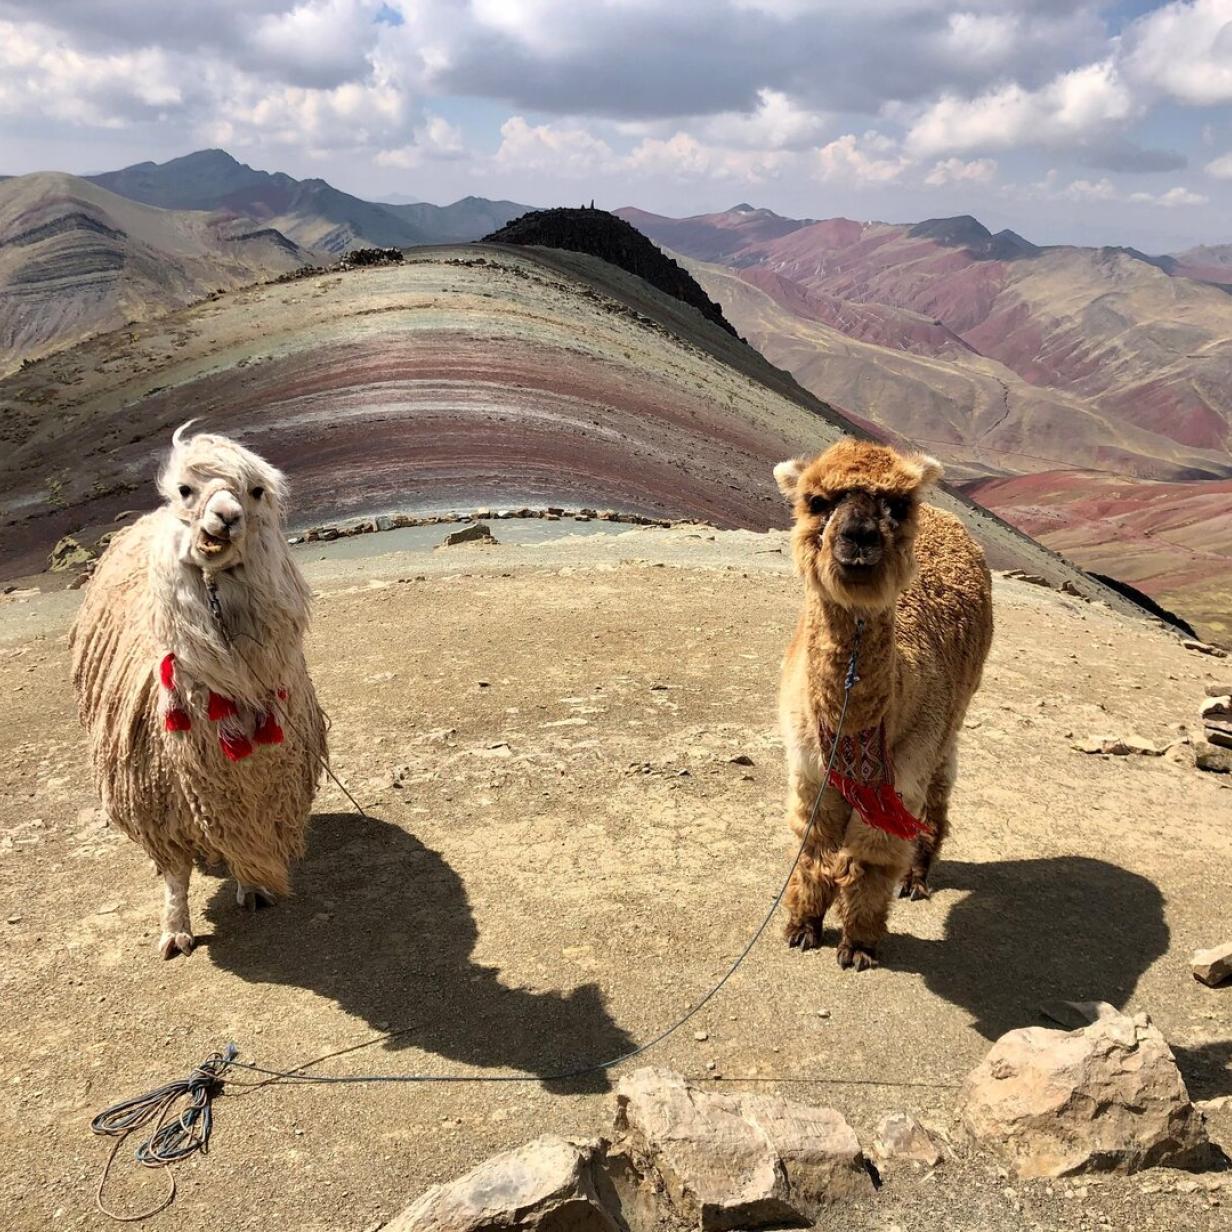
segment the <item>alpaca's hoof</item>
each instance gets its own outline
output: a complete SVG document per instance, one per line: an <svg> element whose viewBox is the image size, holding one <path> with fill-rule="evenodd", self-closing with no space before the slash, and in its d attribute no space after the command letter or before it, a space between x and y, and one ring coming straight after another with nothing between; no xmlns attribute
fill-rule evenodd
<svg viewBox="0 0 1232 1232"><path fill-rule="evenodd" d="M194 949L195 941L193 935L189 932L178 932L166 931L161 934L158 944L158 951L164 959L174 958L177 954L190 955Z"/></svg>
<svg viewBox="0 0 1232 1232"><path fill-rule="evenodd" d="M839 966L844 969L853 969L857 971L861 971L873 968L879 965L873 948L865 948L850 942L844 941L839 944L836 955Z"/></svg>
<svg viewBox="0 0 1232 1232"><path fill-rule="evenodd" d="M236 902L239 907L254 912L262 908L275 906L277 898L269 891L261 887L248 885L244 883L237 883L236 892Z"/></svg>
<svg viewBox="0 0 1232 1232"><path fill-rule="evenodd" d="M821 947L822 942L822 922L818 920L794 921L788 923L785 929L785 937L790 948L798 948L805 951Z"/></svg>
<svg viewBox="0 0 1232 1232"><path fill-rule="evenodd" d="M912 901L920 901L929 899L932 894L925 877L912 873L907 876L900 887L899 897L908 899Z"/></svg>

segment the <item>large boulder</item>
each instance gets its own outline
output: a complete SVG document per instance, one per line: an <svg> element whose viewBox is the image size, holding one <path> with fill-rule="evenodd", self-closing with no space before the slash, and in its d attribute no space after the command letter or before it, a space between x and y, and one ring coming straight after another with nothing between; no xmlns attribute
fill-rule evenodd
<svg viewBox="0 0 1232 1232"><path fill-rule="evenodd" d="M1209 1148L1201 1116L1192 1103L1170 1048L1146 1015L1105 1014L1084 1028L1067 1032L1038 1027L1012 1031L1002 1037L963 1084L958 1109L967 1132L1004 1158L1020 1177L1061 1176L1091 1171L1133 1172L1152 1166L1198 1167L1207 1160Z"/></svg>
<svg viewBox="0 0 1232 1232"><path fill-rule="evenodd" d="M801 1105L773 1095L700 1091L671 1070L643 1068L625 1077L617 1087L616 1131L619 1136L611 1154L627 1154L634 1171L653 1179L677 1214L705 1231L816 1221L824 1207L836 1199L871 1194L873 1185L856 1136L838 1111Z"/></svg>
<svg viewBox="0 0 1232 1232"><path fill-rule="evenodd" d="M621 1225L601 1201L596 1185L603 1185L596 1169L601 1168L602 1144L597 1142L577 1143L547 1134L523 1146L492 1157L452 1183L434 1186L387 1225L384 1232L480 1232L528 1229L543 1232L621 1232Z"/></svg>

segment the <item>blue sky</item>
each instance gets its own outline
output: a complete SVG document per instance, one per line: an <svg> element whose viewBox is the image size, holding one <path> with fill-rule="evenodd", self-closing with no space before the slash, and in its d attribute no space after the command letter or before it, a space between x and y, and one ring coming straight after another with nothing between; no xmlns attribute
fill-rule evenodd
<svg viewBox="0 0 1232 1232"><path fill-rule="evenodd" d="M343 189L374 198L397 193L442 202L470 193L542 204L588 200L676 214L707 212L745 200L790 214L909 220L965 212L1043 242L1126 243L1157 252L1232 239L1232 0L1105 4L1065 0L673 0L226 0L171 6L159 0L0 0L0 170L13 173L52 168L86 173L219 145L254 166L325 177Z"/></svg>

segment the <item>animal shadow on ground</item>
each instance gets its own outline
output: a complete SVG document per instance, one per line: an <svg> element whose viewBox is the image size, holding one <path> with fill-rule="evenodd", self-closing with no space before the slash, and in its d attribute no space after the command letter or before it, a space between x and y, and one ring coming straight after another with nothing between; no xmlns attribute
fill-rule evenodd
<svg viewBox="0 0 1232 1232"><path fill-rule="evenodd" d="M622 1055L633 1042L611 1019L597 985L583 985L568 993L530 991L501 984L498 970L470 960L478 932L461 878L439 854L396 826L371 816L328 814L312 818L307 856L294 873L295 896L248 922L238 915L232 881L222 883L206 909L215 931L209 950L211 961L248 982L296 986L329 998L379 1031L415 1028L383 1044L386 1049L420 1048L475 1068L505 1067L544 1077ZM544 1083L555 1092L602 1092L611 1086L606 1072ZM372 1071L396 1071L400 1067L374 1065ZM292 1065L302 1057L278 1059Z"/></svg>
<svg viewBox="0 0 1232 1232"><path fill-rule="evenodd" d="M948 910L944 941L924 940L899 933L890 935L886 949L887 966L920 972L929 990L972 1013L976 1030L991 1040L1014 1028L1043 1024L1040 1005L1056 1000L1106 1001L1120 1008L1126 1004L1142 974L1167 950L1170 933L1164 914L1164 897L1153 881L1106 861L1084 857L1062 857L971 863L940 860L931 879L934 892L957 890L969 892ZM901 921L911 908L903 903L896 913Z"/></svg>

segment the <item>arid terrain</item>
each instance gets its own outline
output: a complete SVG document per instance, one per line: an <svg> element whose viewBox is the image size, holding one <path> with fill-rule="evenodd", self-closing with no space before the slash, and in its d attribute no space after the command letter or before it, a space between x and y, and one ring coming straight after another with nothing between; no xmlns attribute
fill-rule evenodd
<svg viewBox="0 0 1232 1232"><path fill-rule="evenodd" d="M777 665L798 605L782 536L678 527L544 543L384 554L382 535L300 549L317 597L308 657L332 723L333 764L369 814L358 818L335 788L323 789L293 900L251 916L237 910L230 885L198 875L191 896L202 945L187 961L155 958L157 884L141 851L105 826L95 804L67 680L65 632L78 596L16 592L0 599L1 909L6 1098L0 1106L0 1210L6 1230L111 1226L91 1206L105 1147L87 1125L103 1105L176 1076L231 1039L247 1059L282 1068L355 1046L323 1071L526 1074L527 1084L270 1088L220 1100L211 1152L179 1169L180 1198L151 1228L296 1228L311 1232L374 1230L425 1188L538 1133L603 1134L613 1118L606 1078L542 1085L534 1076L623 1051L663 1027L721 974L766 911L791 859L781 808L784 766L774 721ZM1195 1100L1232 1094L1232 991L1200 987L1188 972L1191 950L1225 940L1232 913L1230 779L1194 769L1183 746L1162 757L1095 757L1072 748L1090 736L1138 734L1164 744L1194 725L1204 685L1229 669L1152 625L1022 581L997 581L994 654L963 735L953 834L936 874L933 900L895 905L882 970L842 973L831 949L788 951L775 923L739 974L701 1016L647 1058L721 1088L770 1089L841 1110L865 1142L883 1112L910 1110L950 1139L950 1157L932 1172L891 1171L876 1196L835 1208L835 1225L856 1229L1228 1229L1232 1196L1221 1175L1151 1170L1132 1177L1014 1182L964 1144L953 1121L954 1088L1004 1030L1038 1022L1044 1001L1099 998L1150 1014L1172 1045ZM138 1206L161 1194L162 1179L121 1160L110 1202Z"/></svg>
<svg viewBox="0 0 1232 1232"><path fill-rule="evenodd" d="M1225 291L1227 251L1214 247L1157 259L1129 249L1038 248L1010 231L992 235L973 218L937 219L914 225L788 219L744 204L722 213L674 220L627 208L618 212L667 248L690 258L687 266L744 337L817 396L887 437L924 446L946 461L953 477L982 482L967 487L996 512L1033 535L1042 523L1019 497L1036 488L1050 492L1046 541L1081 565L1128 581L1216 633L1224 633L1232 564L1226 545L1232 526L1224 489L1232 468L1232 300ZM1137 528L1130 548L1125 523Z"/></svg>
<svg viewBox="0 0 1232 1232"><path fill-rule="evenodd" d="M535 248L478 245L417 250L401 264L251 288L76 347L0 382L0 485L6 494L0 551L0 579L39 573L61 535L92 543L141 502L173 428L191 417L241 438L293 475L296 527L401 510L430 513L505 506L587 506L757 530L784 525L785 511L771 477L771 466L789 456L817 451L858 426L808 393L744 342L643 280L586 254ZM1122 599L961 496L940 497L970 523L997 567L1024 569L1120 606Z"/></svg>

